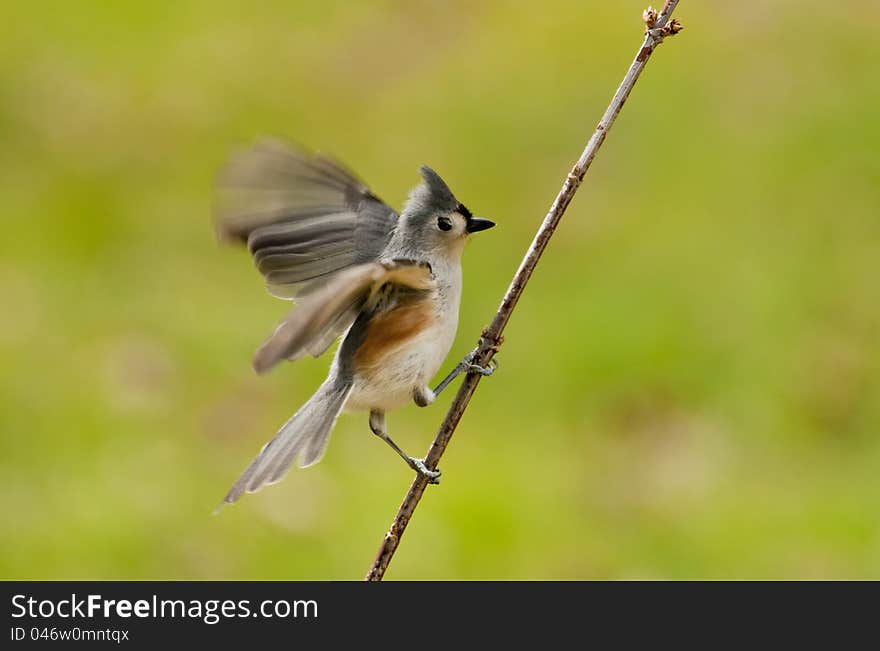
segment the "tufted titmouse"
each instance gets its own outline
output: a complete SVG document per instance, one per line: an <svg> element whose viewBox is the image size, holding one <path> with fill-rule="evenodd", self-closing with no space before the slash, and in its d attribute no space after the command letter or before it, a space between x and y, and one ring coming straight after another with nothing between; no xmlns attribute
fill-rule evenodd
<svg viewBox="0 0 880 651"><path fill-rule="evenodd" d="M297 458L302 468L317 463L323 455L336 418L343 409L368 410L370 429L385 441L416 471L435 484L441 472L427 469L422 460L408 456L388 437L384 412L412 401L427 407L455 376L467 371L490 375L493 369L472 365L470 354L433 391L427 386L449 352L457 329L462 280L461 253L470 234L495 226L492 221L475 217L457 199L436 172L424 165L420 169L423 182L412 191L400 216L343 166L321 154L314 155L268 139L234 156L219 176L216 221L220 239L246 243L273 296L297 300L297 305L256 353L252 365L261 375L284 359L295 360L307 354L318 357L344 333L325 382L262 449L225 496L224 503L234 503L244 494L280 480Z"/></svg>

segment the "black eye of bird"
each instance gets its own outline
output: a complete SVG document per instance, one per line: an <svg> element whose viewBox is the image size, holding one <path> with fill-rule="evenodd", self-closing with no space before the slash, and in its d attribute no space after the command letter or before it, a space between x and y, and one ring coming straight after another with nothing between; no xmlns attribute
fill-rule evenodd
<svg viewBox="0 0 880 651"><path fill-rule="evenodd" d="M452 227L452 223L450 219L446 217L439 217L438 222L438 226L441 230L445 231L449 231Z"/></svg>

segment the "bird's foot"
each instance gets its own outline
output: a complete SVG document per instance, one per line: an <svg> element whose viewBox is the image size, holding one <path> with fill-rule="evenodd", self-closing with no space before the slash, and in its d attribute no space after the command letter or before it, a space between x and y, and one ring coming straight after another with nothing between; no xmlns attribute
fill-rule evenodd
<svg viewBox="0 0 880 651"><path fill-rule="evenodd" d="M412 457L409 457L409 464L416 472L422 476L431 484L439 484L440 482L441 471L439 469L435 470L431 470L426 467L424 460Z"/></svg>
<svg viewBox="0 0 880 651"><path fill-rule="evenodd" d="M494 357L490 360L488 366L482 366L471 362L475 356L476 351L474 351L464 358L463 363L465 372L470 373L475 373L487 377L492 375L499 366L499 364Z"/></svg>
<svg viewBox="0 0 880 651"><path fill-rule="evenodd" d="M473 363L477 356L479 347L466 355L450 373L443 380L433 391L433 397L435 398L457 377L463 373L472 373L484 376L489 376L493 374L498 367L498 363L494 357L492 358L487 366L483 366ZM428 404L434 400L426 401L424 397L420 395L414 395L415 402L421 406Z"/></svg>

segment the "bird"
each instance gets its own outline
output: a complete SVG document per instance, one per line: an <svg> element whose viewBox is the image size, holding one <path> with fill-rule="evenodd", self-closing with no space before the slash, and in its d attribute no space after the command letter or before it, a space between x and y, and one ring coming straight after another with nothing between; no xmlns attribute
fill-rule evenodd
<svg viewBox="0 0 880 651"><path fill-rule="evenodd" d="M370 430L385 442L417 473L431 483L439 483L440 470L427 468L423 459L408 455L389 437L385 414L410 402L427 407L454 378L463 373L493 374L496 363L483 367L473 363L474 352L466 356L433 391L429 385L450 351L457 330L462 289L462 252L471 235L495 227L494 221L472 215L434 170L423 164L419 169L421 182L412 189L400 214L376 196L360 178L331 156L280 140L265 138L233 154L217 176L214 221L219 241L246 245L272 296L295 301L293 307L253 356L253 370L262 375L284 360L294 361L308 355L318 358L340 339L325 382L264 446L227 493L221 507L282 479L295 461L303 469L321 461L332 429L341 411L368 411Z"/></svg>

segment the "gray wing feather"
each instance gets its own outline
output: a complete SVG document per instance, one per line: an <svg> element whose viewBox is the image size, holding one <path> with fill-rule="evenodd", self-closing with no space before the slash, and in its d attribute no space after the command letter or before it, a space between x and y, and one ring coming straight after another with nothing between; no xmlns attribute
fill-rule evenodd
<svg viewBox="0 0 880 651"><path fill-rule="evenodd" d="M345 331L355 322L360 310L360 305L354 302L349 310L341 310L338 318L328 326L325 335L310 342L305 351L313 357L320 357L336 340ZM299 357L287 357L291 361L295 361Z"/></svg>
<svg viewBox="0 0 880 651"><path fill-rule="evenodd" d="M297 297L306 284L354 265L376 260L384 249L397 222L397 213L379 199L348 169L324 155L312 154L275 140L263 139L249 149L234 155L218 178L216 213L217 230L221 239L246 243L272 294L284 298Z"/></svg>
<svg viewBox="0 0 880 651"><path fill-rule="evenodd" d="M262 375L283 359L297 359L306 354L320 354L334 341L338 333L350 326L356 317L364 308L382 285L391 283L417 290L426 290L435 286L430 266L424 263L406 260L393 260L358 265L336 273L327 280L313 281L318 287L305 286L297 305L255 354L253 364L256 371Z"/></svg>

